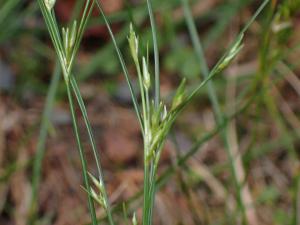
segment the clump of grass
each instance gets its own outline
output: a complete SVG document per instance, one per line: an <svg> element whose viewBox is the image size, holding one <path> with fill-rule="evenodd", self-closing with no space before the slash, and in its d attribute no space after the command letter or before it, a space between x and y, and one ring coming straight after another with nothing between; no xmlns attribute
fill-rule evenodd
<svg viewBox="0 0 300 225"><path fill-rule="evenodd" d="M99 2L91 0L86 0L82 15L79 21L74 20L69 27L63 28L61 32L56 21L54 8L55 0L38 0L43 15L59 61L61 66L67 91L75 136L77 143L82 166L85 190L87 191L88 204L92 222L93 225L98 224L94 206L94 200L106 210L110 225L114 224L111 208L104 182L98 151L92 131L84 103L79 90L73 71L73 66L80 43L89 18L95 4L103 17L109 31L125 76L129 87L134 106L143 136L144 150L144 191L143 214L142 225L152 225L153 209L155 199L157 171L163 147L172 126L180 113L192 100L199 90L205 86L212 78L226 68L242 48L242 44L244 33L267 2L267 0L250 21L248 25L242 31L228 50L214 67L209 72L208 69L204 79L195 89L189 92L185 89L186 81L184 78L178 88L170 104L163 102L160 98L160 92L159 55L156 31L154 17L152 10L151 1L147 0L148 11L151 23L154 48L154 76L152 76L150 62L148 54L141 57L139 50L139 40L131 24L128 39L131 53L138 77L139 86L141 98L141 104L137 101L125 63L125 61L115 39L109 23ZM78 128L77 116L75 110L74 98L77 101L85 123L97 166L98 177L88 173L88 167ZM133 224L138 224L136 217L134 215L133 220ZM91 180L97 190L92 189L90 182ZM154 89L154 96L150 95Z"/></svg>

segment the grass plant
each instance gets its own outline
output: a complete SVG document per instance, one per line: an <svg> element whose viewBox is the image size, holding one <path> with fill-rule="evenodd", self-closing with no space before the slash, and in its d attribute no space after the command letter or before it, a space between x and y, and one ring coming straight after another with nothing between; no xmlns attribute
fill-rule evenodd
<svg viewBox="0 0 300 225"><path fill-rule="evenodd" d="M88 169L85 154L79 132L77 119L74 102L74 96L75 96L83 116L85 124L90 140L98 170L98 177L100 182L104 183L99 161L98 151L96 148L95 141L91 131L91 126L88 120L87 113L75 79L72 74L72 68L84 31L93 8L94 2L90 1L86 1L78 27L76 21L73 22L71 28L63 28L61 33L56 20L55 13L53 8L56 2L52 0L48 1L39 0L38 2L47 26L51 38L61 66L64 78L68 96L74 131L78 148L81 161L85 188L90 193L92 192L88 175ZM89 210L93 225L97 225L97 220L93 200L91 195L87 194ZM107 195L105 189L103 189L103 196L106 202L106 208L110 223L113 224Z"/></svg>
<svg viewBox="0 0 300 225"><path fill-rule="evenodd" d="M87 0L85 2L82 15L78 23L76 20L72 21L70 26L60 30L56 20L54 7L55 5L55 0L38 0L39 5L49 32L59 62L61 66L67 92L75 136L81 161L84 181L84 187L87 192L88 203L92 224L94 225L98 224L95 211L94 201L104 208L108 216L108 220L110 225L114 224L111 207L105 186L104 179L100 163L99 153L88 117L86 109L73 71L73 67L80 44L91 13L95 4L103 18L111 37L124 73L130 91L134 106L143 136L144 150L144 189L143 193L144 199L142 225L151 225L153 218L153 211L157 186L156 180L159 163L162 150L171 128L178 116L186 106L190 104L200 89L209 84L209 93L216 111L217 119L220 126L226 121L220 110L212 85L210 82L212 78L226 68L242 48L243 37L245 32L267 3L267 0L260 7L249 22L237 37L228 50L220 59L216 65L209 71L206 65L200 43L198 42L188 8L187 2L183 0L183 4L189 26L198 56L202 62L204 78L191 92L186 91L186 80L183 79L170 103L164 103L160 98L160 87L159 54L157 36L151 0L147 0L147 4L151 25L154 50L154 76L151 75L151 61L148 55L141 56L140 50L140 41L134 30L133 26L131 26L128 38L131 53L136 69L141 98L141 104L137 101L137 97L133 90L130 77L122 54L120 50L107 18L99 1ZM97 167L97 176L88 173L89 169L86 160L78 125L78 117L76 113L74 99L76 101L82 114ZM235 174L235 168L232 168L233 177L237 187L240 187ZM239 205L243 212L245 207L239 196ZM91 181L98 190L91 189ZM231 163L233 166L233 156L229 154ZM137 224L136 219L133 219L133 224ZM197 145L192 150L198 149ZM152 98L152 89L154 94Z"/></svg>

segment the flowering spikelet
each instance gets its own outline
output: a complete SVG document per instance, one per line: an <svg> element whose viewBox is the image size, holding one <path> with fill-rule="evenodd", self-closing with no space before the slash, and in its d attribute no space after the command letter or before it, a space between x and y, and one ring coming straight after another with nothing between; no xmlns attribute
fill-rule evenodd
<svg viewBox="0 0 300 225"><path fill-rule="evenodd" d="M51 11L53 8L56 2L56 0L44 0L44 2L48 10Z"/></svg>

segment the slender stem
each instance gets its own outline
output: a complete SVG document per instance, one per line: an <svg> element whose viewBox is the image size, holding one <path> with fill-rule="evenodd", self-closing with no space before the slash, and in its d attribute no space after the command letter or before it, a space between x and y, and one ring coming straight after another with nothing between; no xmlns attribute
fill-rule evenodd
<svg viewBox="0 0 300 225"><path fill-rule="evenodd" d="M183 6L185 18L195 50L197 56L200 63L201 72L205 79L207 79L210 73L207 64L204 54L203 48L199 37L197 33L196 27L189 7L188 0L181 0ZM245 203L242 196L242 184L239 177L238 177L235 157L233 154L233 150L231 145L230 145L228 133L225 131L228 129L224 129L221 133L222 138L225 145L225 149L226 149L230 164L231 171L238 196L238 204L242 214L243 223L247 223L246 208ZM220 104L217 97L213 83L210 79L207 83L208 87L208 94L214 109L215 116L218 123L219 124L223 123L225 117L224 116L221 110ZM269 1L270 0L265 0L258 9L242 30L241 33L242 34L246 31Z"/></svg>
<svg viewBox="0 0 300 225"><path fill-rule="evenodd" d="M143 217L142 224L144 225L148 224L149 212L149 186L150 188L149 184L150 172L148 165L145 169L144 167L144 195L143 212Z"/></svg>
<svg viewBox="0 0 300 225"><path fill-rule="evenodd" d="M144 154L144 182L143 187L144 185L143 203L143 225L146 225L147 223L148 213L149 213L148 209L148 205L149 199L148 201L149 189L149 179L150 175L149 170L149 166L147 162L146 154ZM149 150L145 149L144 152L148 151Z"/></svg>
<svg viewBox="0 0 300 225"><path fill-rule="evenodd" d="M149 203L148 208L149 214L147 222L148 225L151 225L152 223L153 215L153 211L155 199L156 181L156 175L157 169L156 171L157 166L153 161L151 164L150 175L150 179L149 184L150 182L149 195L149 200L148 198Z"/></svg>
<svg viewBox="0 0 300 225"><path fill-rule="evenodd" d="M152 214L155 195L155 181L156 173L154 164L152 159L150 163L150 172L149 174L148 155L151 149L150 148L150 143L148 137L146 137L148 140L143 144L146 146L145 159L144 163L146 171L147 169L147 177L145 173L144 179L147 181L143 184L151 187L144 187L144 196L143 221L143 225L152 225ZM150 20L152 33L154 53L155 73L155 81L154 100L155 108L157 111L159 107L160 97L160 84L159 53L157 37L155 21L153 12L152 7L151 0L147 0L147 4ZM149 94L147 89L146 92L146 103L147 117L146 122L148 123L146 129L149 129L149 132L144 131L147 135L151 132L150 123L150 107Z"/></svg>
<svg viewBox="0 0 300 225"><path fill-rule="evenodd" d="M71 75L70 81L71 85L82 114L86 128L88 132L89 138L96 163L97 168L98 172L98 179L104 183L104 179L100 162L100 158L93 133L92 130L91 125L89 120L84 102L80 93L80 91L74 76ZM109 224L114 225L113 219L112 217L111 208L109 200L106 189L105 187L102 194L107 204L106 211L108 216Z"/></svg>
<svg viewBox="0 0 300 225"><path fill-rule="evenodd" d="M209 76L209 71L200 39L197 33L195 24L191 14L191 11L188 4L188 0L181 0L183 5L184 13L186 21L198 59L200 63L200 67L203 77L206 78ZM239 207L242 212L244 221L246 217L246 211L241 192L242 189L238 179L235 164L234 156L233 156L231 147L229 144L228 136L226 130L228 129L224 129L221 133L222 138L225 145L225 149L226 149L230 164L231 172L233 177L233 181L235 185L237 191L238 199L238 203ZM212 104L216 119L219 124L223 122L224 118L216 93L213 83L210 79L207 84L208 88L208 93L210 100Z"/></svg>
<svg viewBox="0 0 300 225"><path fill-rule="evenodd" d="M157 108L159 107L160 97L160 77L159 54L159 50L158 45L156 28L154 16L152 8L152 4L151 0L147 0L148 13L149 13L150 20L152 33L153 43L155 70L155 107Z"/></svg>
<svg viewBox="0 0 300 225"><path fill-rule="evenodd" d="M143 122L140 111L138 102L129 77L129 73L126 66L123 56L118 46L115 38L110 25L109 21L108 21L106 16L100 3L98 0L94 0L94 1L96 4L99 11L103 18L110 35L118 57L127 83L129 87L130 92L132 99L135 111L139 121L141 128L142 132L144 132L143 123Z"/></svg>
<svg viewBox="0 0 300 225"><path fill-rule="evenodd" d="M67 91L72 119L73 125L73 129L74 131L77 144L81 162L82 166L82 171L83 175L84 183L86 190L90 191L91 189L88 176L87 164L81 141L78 127L77 122L77 120L74 107L70 84L68 83L66 85L67 87ZM94 225L98 225L97 219L92 197L88 194L88 203L89 211L91 215L92 223Z"/></svg>
<svg viewBox="0 0 300 225"><path fill-rule="evenodd" d="M156 167L155 167L153 162L152 161L149 165L149 162L144 162L145 165L144 170L144 197L143 216L143 225L151 225L152 223L153 210L155 197L156 177Z"/></svg>
<svg viewBox="0 0 300 225"><path fill-rule="evenodd" d="M90 4L91 0L87 0L85 6L81 19L78 30L78 34L72 53L70 61L68 70L70 74L74 61L82 39L83 37L84 32L87 25L88 19L89 19L91 14L94 7L94 2L93 0Z"/></svg>
<svg viewBox="0 0 300 225"><path fill-rule="evenodd" d="M99 156L95 141L90 122L88 118L88 117L85 105L80 93L80 91L76 81L73 75L72 75L70 79L70 83L81 111L87 129L93 152L96 163L99 179L100 177L102 181L102 176L100 162L100 156Z"/></svg>
<svg viewBox="0 0 300 225"><path fill-rule="evenodd" d="M150 207L151 197L150 193L151 177L151 167L148 160L148 156L150 151L150 135L151 137L150 131L151 133L150 124L150 115L149 110L150 112L149 99L149 92L150 91L146 90L145 91L146 97L145 95L146 104L143 108L144 114L144 130L145 128L144 135L144 186L144 192L143 213L143 225L149 224L148 221L149 221L150 211Z"/></svg>
<svg viewBox="0 0 300 225"><path fill-rule="evenodd" d="M139 62L136 62L136 68L138 75L139 84L141 95L142 104L143 114L143 119L145 120L146 116L147 118L146 111L146 105L145 92L143 86L143 80L140 66Z"/></svg>

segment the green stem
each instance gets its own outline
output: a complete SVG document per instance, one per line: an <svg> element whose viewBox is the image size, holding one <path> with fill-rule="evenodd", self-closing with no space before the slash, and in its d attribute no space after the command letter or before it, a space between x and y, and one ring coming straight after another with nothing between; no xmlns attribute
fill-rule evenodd
<svg viewBox="0 0 300 225"><path fill-rule="evenodd" d="M142 120L138 102L129 77L129 73L126 66L123 56L118 46L115 38L110 25L109 21L108 21L106 16L101 5L98 0L94 0L100 13L103 18L110 35L118 57L127 83L129 87L130 92L132 99L135 111L139 121L141 128L142 132L144 132L143 124L143 120Z"/></svg>
<svg viewBox="0 0 300 225"><path fill-rule="evenodd" d="M143 225L150 225L152 220L152 215L153 201L154 197L153 194L152 187L155 183L155 176L153 168L153 160L149 161L148 157L151 150L150 148L151 142L150 143L151 138L149 138L149 135L152 136L151 131L151 125L150 123L151 119L150 110L150 106L149 91L146 89L145 91L146 105L144 109L145 113L144 124L145 131L144 140L144 150L145 148L144 155L144 197L143 218Z"/></svg>
<svg viewBox="0 0 300 225"><path fill-rule="evenodd" d="M71 75L70 81L71 85L82 114L83 116L84 121L89 137L89 138L96 163L98 174L98 179L104 183L104 178L100 162L100 158L93 133L91 125L89 120L84 102L80 93L80 91L74 76ZM104 197L107 204L106 212L107 212L109 223L112 225L114 225L113 219L112 217L111 208L109 200L107 193L106 188L103 189L104 193L102 193Z"/></svg>
<svg viewBox="0 0 300 225"><path fill-rule="evenodd" d="M209 69L205 58L203 48L199 36L198 36L196 28L191 12L188 2L188 0L181 0L183 5L184 13L187 25L197 57L200 63L201 74L202 74L205 80L209 75ZM225 145L226 152L229 159L231 172L234 184L237 192L238 198L238 206L242 213L243 221L245 221L246 215L246 211L244 203L242 199L241 186L238 180L236 169L234 165L234 157L231 148L229 144L227 132L226 133L227 128L221 131L221 136ZM216 119L218 124L220 124L224 121L224 117L221 111L220 106L216 92L212 81L210 80L207 84L209 98L212 104Z"/></svg>
<svg viewBox="0 0 300 225"><path fill-rule="evenodd" d="M143 86L143 80L140 66L139 62L134 63L136 64L136 71L137 69L139 83L141 95L142 103L143 115L143 119L147 118L146 111L146 103L145 92ZM143 133L144 135L144 132Z"/></svg>
<svg viewBox="0 0 300 225"><path fill-rule="evenodd" d="M149 204L148 208L149 212L148 223L146 224L151 225L152 223L153 215L153 211L155 199L156 181L156 179L157 165L156 165L153 163L151 163L150 178L149 199Z"/></svg>
<svg viewBox="0 0 300 225"><path fill-rule="evenodd" d="M71 69L73 66L74 61L76 56L76 54L80 46L81 41L83 37L84 32L87 25L87 23L90 17L94 7L94 2L93 0L90 4L91 0L87 0L85 5L84 9L80 22L78 30L78 34L74 47L72 51L72 57L71 57L68 69L69 73L71 73Z"/></svg>
<svg viewBox="0 0 300 225"><path fill-rule="evenodd" d="M72 118L73 126L74 131L78 149L82 166L82 170L85 188L90 192L91 189L88 176L87 164L86 160L81 141L78 126L77 120L74 107L73 99L71 91L70 83L66 83L67 89L67 91L69 102L70 109ZM88 199L88 203L89 211L91 216L92 224L94 225L98 225L97 219L92 197L88 194L87 193Z"/></svg>
<svg viewBox="0 0 300 225"><path fill-rule="evenodd" d="M196 27L194 22L188 2L188 0L181 0L183 7L186 21L195 50L197 56L200 63L201 72L204 78L204 79L208 78L210 73L207 64L204 54L203 48L199 37L197 33ZM225 128L221 133L221 137L222 137L229 160L230 164L231 172L238 196L238 206L242 213L243 223L247 223L246 216L246 209L245 204L242 197L242 185L239 180L236 169L235 165L235 161L230 144L229 143L229 138ZM225 118L221 110L220 104L218 100L214 86L211 80L207 82L208 88L208 94L213 107L216 119L218 124L222 124ZM265 0L246 25L240 33L244 33L249 27L257 16L266 5L268 2L268 0Z"/></svg>
<svg viewBox="0 0 300 225"><path fill-rule="evenodd" d="M148 207L149 199L148 201L149 187L149 177L150 173L149 172L149 168L146 157L145 156L144 165L144 184L143 205L143 225L147 224L147 220L149 211L148 212Z"/></svg>
<svg viewBox="0 0 300 225"><path fill-rule="evenodd" d="M154 56L155 70L155 104L156 110L159 106L160 98L160 77L159 58L159 50L158 45L156 28L154 16L152 8L152 5L151 0L147 0L148 13L149 13L150 20L152 33L153 43Z"/></svg>

